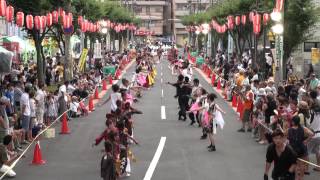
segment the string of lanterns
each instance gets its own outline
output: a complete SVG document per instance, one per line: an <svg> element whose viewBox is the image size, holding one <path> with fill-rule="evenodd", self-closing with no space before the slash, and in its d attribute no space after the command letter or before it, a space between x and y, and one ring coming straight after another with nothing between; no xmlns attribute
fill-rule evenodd
<svg viewBox="0 0 320 180"><path fill-rule="evenodd" d="M46 27L50 27L54 24L59 24L59 18L61 18L61 24L64 29L70 29L73 25L73 14L70 12L66 12L61 8L57 9L42 16L34 16L30 14L25 15L24 13L20 11L16 13L16 18L15 22L18 27L25 27L30 30L35 29L40 31L44 31ZM89 32L93 33L95 32L99 32L102 27L101 21L93 22L86 19L82 16L77 17L77 22L81 31L85 33L85 32ZM6 21L12 23L14 19L14 7L7 5L6 0L0 0L0 16L5 17ZM118 33L122 31L127 30L135 31L138 28L133 24L128 24L116 23L106 19L106 27L114 30Z"/></svg>
<svg viewBox="0 0 320 180"><path fill-rule="evenodd" d="M261 31L261 24L262 22L265 27L270 21L270 13L265 13L261 14L257 12L256 12L251 11L248 15L242 14L244 15L237 15L235 16L231 15L227 16L227 23L225 24L220 25L217 21L213 19L210 24L210 28L215 30L218 34L223 34L227 32L227 30L232 30L237 26L241 26L241 25L245 26L247 23L247 17L249 17L249 21L251 22L253 26L253 30L254 34L259 35ZM274 9L273 12L280 12L282 9L284 5L284 0L276 0L276 4ZM200 25L198 26L186 26L186 31L190 32L194 32L201 31L203 27Z"/></svg>

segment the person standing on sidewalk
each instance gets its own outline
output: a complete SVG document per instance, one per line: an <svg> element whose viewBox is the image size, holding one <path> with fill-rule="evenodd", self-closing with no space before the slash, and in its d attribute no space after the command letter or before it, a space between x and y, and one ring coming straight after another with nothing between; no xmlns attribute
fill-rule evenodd
<svg viewBox="0 0 320 180"><path fill-rule="evenodd" d="M20 102L21 108L21 121L22 127L24 131L25 135L27 141L31 141L32 139L31 123L30 124L31 115L30 100L29 93L31 92L31 88L28 86L25 87L25 91L21 96Z"/></svg>
<svg viewBox="0 0 320 180"><path fill-rule="evenodd" d="M241 129L238 130L238 132L245 132L245 127L247 123L248 128L247 131L250 132L252 131L250 120L251 118L251 113L253 110L254 93L251 90L251 89L250 85L246 85L245 88L245 96L243 96L243 103L244 101L243 108L243 114L241 118L242 118L242 125Z"/></svg>

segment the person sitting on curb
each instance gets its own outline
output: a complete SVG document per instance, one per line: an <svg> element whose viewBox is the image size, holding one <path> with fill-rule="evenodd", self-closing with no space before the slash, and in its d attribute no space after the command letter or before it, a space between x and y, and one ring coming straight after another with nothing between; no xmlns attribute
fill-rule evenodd
<svg viewBox="0 0 320 180"><path fill-rule="evenodd" d="M13 152L8 150L12 142L12 136L10 135L6 135L3 139L3 144L0 144L0 167L1 165L0 171L1 173L5 173L7 172L6 176L11 177L15 177L16 175L16 174L11 168L10 170L10 165L20 156L15 152Z"/></svg>

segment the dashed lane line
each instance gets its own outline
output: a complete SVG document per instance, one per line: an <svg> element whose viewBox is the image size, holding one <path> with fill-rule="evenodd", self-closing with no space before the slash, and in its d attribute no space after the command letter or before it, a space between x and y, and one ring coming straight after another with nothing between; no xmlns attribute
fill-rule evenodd
<svg viewBox="0 0 320 180"><path fill-rule="evenodd" d="M152 160L147 171L143 180L151 180L152 177L156 167L161 155L165 145L166 139L166 137L161 137L158 147Z"/></svg>

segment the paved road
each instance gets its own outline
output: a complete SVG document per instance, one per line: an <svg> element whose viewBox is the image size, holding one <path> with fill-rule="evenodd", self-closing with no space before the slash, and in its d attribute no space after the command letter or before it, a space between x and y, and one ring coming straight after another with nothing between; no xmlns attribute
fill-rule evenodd
<svg viewBox="0 0 320 180"><path fill-rule="evenodd" d="M239 122L237 122L237 116L231 108L220 98L216 101L224 110L228 112L225 116L226 126L223 131L219 130L216 139L217 152L207 152L206 147L209 143L205 140L199 140L201 133L201 129L189 126L189 122L182 122L177 120L177 101L173 97L176 89L164 83L168 81L174 82L177 78L172 76L167 66L167 61L157 66L158 74L155 86L152 90L145 92L141 101L134 105L145 113L144 114L135 116L135 125L134 136L140 142L141 146L132 147L138 162L132 164L133 173L129 180L142 180L145 176L147 170L158 146L161 137L166 137L165 145L159 161L153 174L152 180L210 180L214 179L221 180L255 180L262 179L264 164L264 157L266 146L257 145L252 139L250 134L240 134L236 132L239 126ZM35 179L58 180L72 179L87 180L99 179L99 163L101 154L102 146L92 148L91 145L96 135L100 133L104 128L104 117L106 112L106 108L98 108L95 112L84 118L76 119L71 122L70 126L72 133L69 135L57 135L56 139L48 140L43 140L41 145L43 155L47 162L44 166L33 166L29 165L32 157L32 152L28 153L26 158L21 161L15 169L18 174L17 180L31 180ZM202 85L207 89L213 91L203 78L196 74L199 78ZM161 106L165 106L166 114L166 119L161 119ZM306 180L316 180L315 173ZM162 88L164 92L164 98L160 97ZM130 68L127 75L131 75L133 68ZM163 75L163 84L161 84L161 71Z"/></svg>

